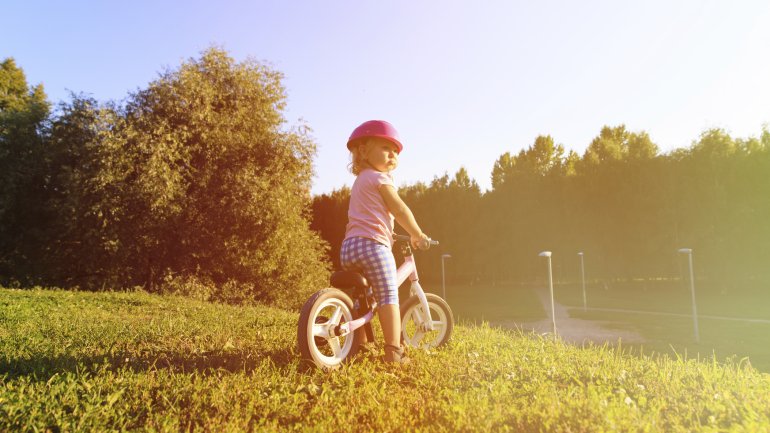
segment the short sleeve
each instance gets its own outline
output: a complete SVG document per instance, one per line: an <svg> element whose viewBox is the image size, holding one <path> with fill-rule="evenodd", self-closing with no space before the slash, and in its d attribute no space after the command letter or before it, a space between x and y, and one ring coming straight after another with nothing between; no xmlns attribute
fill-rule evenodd
<svg viewBox="0 0 770 433"><path fill-rule="evenodd" d="M380 190L380 185L387 185L394 186L394 181L390 173L385 173L365 168L357 177L351 189L350 205L348 211L348 224L346 228L346 238L359 236L372 239L384 245L392 246L392 238L394 218L388 209Z"/></svg>
<svg viewBox="0 0 770 433"><path fill-rule="evenodd" d="M382 185L389 185L395 188L394 182L392 176L388 173L380 172L376 171L372 171L373 175L372 177L372 181L377 188Z"/></svg>

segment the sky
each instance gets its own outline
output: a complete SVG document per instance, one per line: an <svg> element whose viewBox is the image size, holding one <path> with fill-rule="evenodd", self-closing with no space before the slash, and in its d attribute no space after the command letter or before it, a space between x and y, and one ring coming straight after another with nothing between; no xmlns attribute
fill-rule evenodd
<svg viewBox="0 0 770 433"><path fill-rule="evenodd" d="M322 194L352 183L354 178L346 169L349 158L345 144L354 127L369 119L386 119L397 127L405 147L394 175L397 185L411 184L465 168L484 190L490 188L493 163L505 152L515 153L532 145L537 135L551 135L557 143L581 155L603 126L625 125L630 131L646 131L663 152L690 146L707 128L723 128L734 137L758 136L770 118L770 1L753 1L525 1L385 0L139 1L135 2L4 0L0 22L0 59L13 57L32 85L42 83L52 103L69 100L70 92L85 93L101 101L119 101L156 79L163 70L173 69L212 46L223 48L238 61L255 59L283 73L287 97L286 126L308 124L317 147L312 194Z"/></svg>

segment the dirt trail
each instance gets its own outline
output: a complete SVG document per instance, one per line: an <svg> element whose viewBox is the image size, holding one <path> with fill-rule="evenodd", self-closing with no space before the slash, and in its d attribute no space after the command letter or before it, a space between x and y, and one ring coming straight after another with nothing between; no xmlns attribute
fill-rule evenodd
<svg viewBox="0 0 770 433"><path fill-rule="evenodd" d="M613 344L619 341L630 343L641 343L645 341L639 334L632 331L607 327L612 323L572 318L569 315L567 307L555 302L554 306L556 321L557 334L565 341L578 344L589 342L600 344L607 342ZM539 334L553 333L553 325L550 316L551 309L549 289L544 289L535 290L549 318L535 322L523 322L511 320L494 322L497 326L513 329L531 330Z"/></svg>

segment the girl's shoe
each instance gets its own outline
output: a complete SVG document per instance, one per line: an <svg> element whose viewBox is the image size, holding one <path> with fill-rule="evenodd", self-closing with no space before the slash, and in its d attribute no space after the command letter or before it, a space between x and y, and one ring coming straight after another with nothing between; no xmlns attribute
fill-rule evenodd
<svg viewBox="0 0 770 433"><path fill-rule="evenodd" d="M385 352L384 361L387 363L403 364L407 364L411 362L411 359L407 357L404 348L402 347L390 345L385 345Z"/></svg>

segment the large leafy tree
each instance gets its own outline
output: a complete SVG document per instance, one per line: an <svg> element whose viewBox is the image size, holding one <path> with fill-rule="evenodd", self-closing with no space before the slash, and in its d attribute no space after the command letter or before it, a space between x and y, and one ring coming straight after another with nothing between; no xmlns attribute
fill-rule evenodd
<svg viewBox="0 0 770 433"><path fill-rule="evenodd" d="M225 299L257 298L285 305L297 305L308 292L323 283L326 275L322 260L325 244L309 228L308 213L314 144L304 128L287 130L282 112L286 104L280 73L253 61L237 63L222 50L212 48L175 70L166 72L146 89L132 96L126 110L125 125L107 140L118 144L134 163L130 173L132 188L124 210L135 222L121 237L125 250L136 255L130 259L142 282L151 286L167 273L204 275L217 284L236 289L221 294Z"/></svg>
<svg viewBox="0 0 770 433"><path fill-rule="evenodd" d="M315 147L306 127L288 127L282 113L286 103L280 73L254 61L237 62L221 49L213 48L163 74L146 88L131 95L123 108L101 107L86 99L76 98L57 120L54 135L63 144L61 181L67 191L60 200L60 208L71 216L63 248L74 248L96 268L85 273L84 285L107 280L111 287L140 285L151 291L161 290L163 284L194 281L214 288L208 297L235 302L259 300L289 307L296 306L313 290L324 284L328 271L324 261L325 243L309 227L310 184Z"/></svg>

